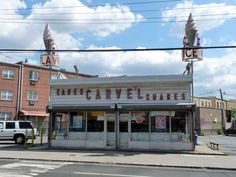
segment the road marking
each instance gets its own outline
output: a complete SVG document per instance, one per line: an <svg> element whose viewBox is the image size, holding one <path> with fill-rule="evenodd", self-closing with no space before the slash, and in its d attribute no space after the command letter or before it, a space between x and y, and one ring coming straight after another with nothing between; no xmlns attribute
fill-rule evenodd
<svg viewBox="0 0 236 177"><path fill-rule="evenodd" d="M150 176L141 176L135 175L121 174L115 174L101 173L94 173L80 172L74 172L74 174L85 175L101 176L110 176L125 177L152 177Z"/></svg>
<svg viewBox="0 0 236 177"><path fill-rule="evenodd" d="M11 176L18 177L33 177L39 175L48 171L51 170L59 168L65 165L71 164L73 163L67 162L56 162L38 161L31 161L23 160L21 161L8 164L0 165L0 177L13 177Z"/></svg>
<svg viewBox="0 0 236 177"><path fill-rule="evenodd" d="M191 154L184 154L181 156L186 157L201 157L199 158L207 157L205 158L213 157L217 157L213 155L205 155Z"/></svg>

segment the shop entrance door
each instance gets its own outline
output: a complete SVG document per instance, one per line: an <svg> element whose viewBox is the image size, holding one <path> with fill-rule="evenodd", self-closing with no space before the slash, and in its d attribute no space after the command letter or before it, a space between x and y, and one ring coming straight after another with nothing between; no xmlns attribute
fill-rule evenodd
<svg viewBox="0 0 236 177"><path fill-rule="evenodd" d="M127 113L121 113L119 117L119 142L118 140L119 144L119 148L122 149L128 148L129 133L128 132L128 120L129 114Z"/></svg>
<svg viewBox="0 0 236 177"><path fill-rule="evenodd" d="M106 120L107 124L106 129L107 127L106 143L106 146L109 148L115 148L116 144L116 140L115 125L116 114L114 113L106 113L106 118L107 118Z"/></svg>

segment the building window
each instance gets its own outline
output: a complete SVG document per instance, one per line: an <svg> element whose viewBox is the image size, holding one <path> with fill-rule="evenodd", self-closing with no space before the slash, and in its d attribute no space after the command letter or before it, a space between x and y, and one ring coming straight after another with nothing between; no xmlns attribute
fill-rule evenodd
<svg viewBox="0 0 236 177"><path fill-rule="evenodd" d="M12 100L13 98L13 93L10 91L1 91L1 100Z"/></svg>
<svg viewBox="0 0 236 177"><path fill-rule="evenodd" d="M8 120L12 120L12 113L10 112L0 112L0 120L7 121Z"/></svg>
<svg viewBox="0 0 236 177"><path fill-rule="evenodd" d="M38 101L38 93L35 91L28 91L27 94L27 100L32 101Z"/></svg>
<svg viewBox="0 0 236 177"><path fill-rule="evenodd" d="M10 69L3 69L2 78L9 79L14 79L14 70Z"/></svg>
<svg viewBox="0 0 236 177"><path fill-rule="evenodd" d="M30 71L29 76L29 80L32 81L38 81L39 79L39 72L34 71Z"/></svg>
<svg viewBox="0 0 236 177"><path fill-rule="evenodd" d="M87 112L87 131L90 132L103 132L104 130L104 116L105 118L104 112L99 112L93 111L95 112Z"/></svg>
<svg viewBox="0 0 236 177"><path fill-rule="evenodd" d="M202 107L204 107L204 102L202 100Z"/></svg>
<svg viewBox="0 0 236 177"><path fill-rule="evenodd" d="M171 132L180 132L185 133L186 131L186 113L184 112L176 112L175 116L171 118Z"/></svg>
<svg viewBox="0 0 236 177"><path fill-rule="evenodd" d="M217 108L221 108L219 106L219 102L217 102Z"/></svg>
<svg viewBox="0 0 236 177"><path fill-rule="evenodd" d="M86 118L84 112L71 112L70 115L69 130L71 132L85 132L86 128Z"/></svg>
<svg viewBox="0 0 236 177"><path fill-rule="evenodd" d="M131 115L131 132L149 132L149 117L148 112L132 112Z"/></svg>
<svg viewBox="0 0 236 177"><path fill-rule="evenodd" d="M58 74L52 74L51 77L52 81L53 80L59 79Z"/></svg>
<svg viewBox="0 0 236 177"><path fill-rule="evenodd" d="M169 132L169 116L163 115L158 115L151 113L151 132Z"/></svg>

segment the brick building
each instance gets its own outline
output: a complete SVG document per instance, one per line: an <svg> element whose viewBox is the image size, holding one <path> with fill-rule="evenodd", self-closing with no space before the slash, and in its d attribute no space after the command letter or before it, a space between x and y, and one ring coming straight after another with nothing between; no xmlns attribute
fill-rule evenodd
<svg viewBox="0 0 236 177"><path fill-rule="evenodd" d="M48 115L46 111L46 108L50 100L50 89L49 84L50 76L51 74L51 79L80 78L81 77L94 77L94 76L83 74L78 74L62 70L52 69L51 71L49 68L38 66L26 64L22 62L17 63L13 64L10 63L0 62L0 120L19 120L17 119L26 120L31 120L35 125L38 129L47 127Z"/></svg>
<svg viewBox="0 0 236 177"><path fill-rule="evenodd" d="M194 97L194 103L196 104L196 108L195 129L199 134L217 134L218 131L221 131L222 128L228 128L231 124L231 111L236 109L236 104L235 100L222 100L218 98L214 97Z"/></svg>

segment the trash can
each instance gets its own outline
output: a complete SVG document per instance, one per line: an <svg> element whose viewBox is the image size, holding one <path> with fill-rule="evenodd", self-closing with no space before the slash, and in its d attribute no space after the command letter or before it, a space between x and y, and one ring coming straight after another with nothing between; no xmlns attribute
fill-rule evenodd
<svg viewBox="0 0 236 177"><path fill-rule="evenodd" d="M198 135L196 131L194 131L194 145L197 145L198 143Z"/></svg>

